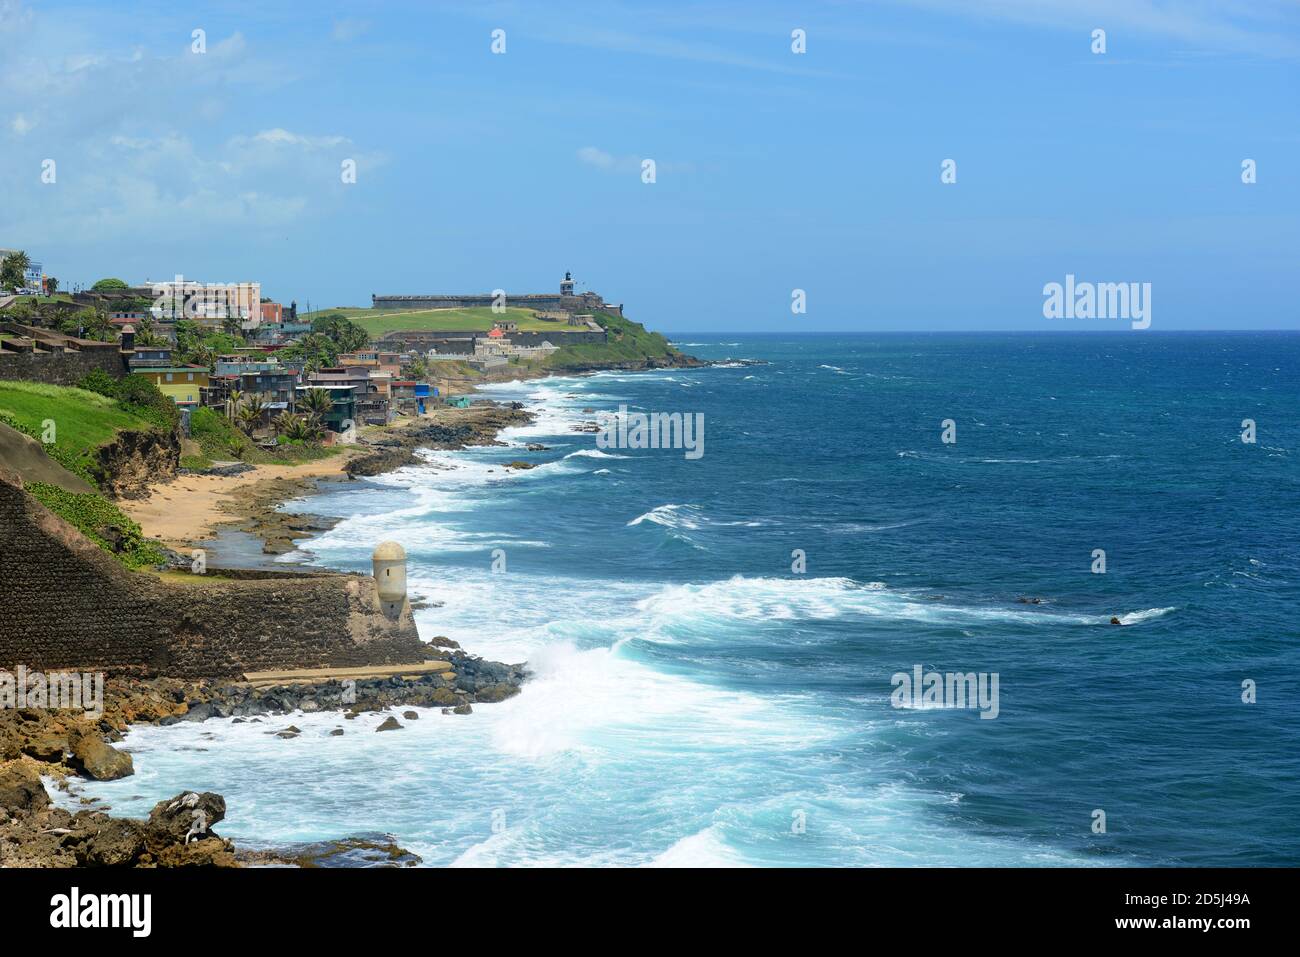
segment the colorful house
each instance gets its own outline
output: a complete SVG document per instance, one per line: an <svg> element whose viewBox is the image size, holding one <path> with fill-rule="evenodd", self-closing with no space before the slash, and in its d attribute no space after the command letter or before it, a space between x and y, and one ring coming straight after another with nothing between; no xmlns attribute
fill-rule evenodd
<svg viewBox="0 0 1300 957"><path fill-rule="evenodd" d="M198 366L165 366L161 367L138 368L132 371L155 383L161 392L172 398L178 406L197 407L200 401L200 390L209 387L209 373L206 368Z"/></svg>

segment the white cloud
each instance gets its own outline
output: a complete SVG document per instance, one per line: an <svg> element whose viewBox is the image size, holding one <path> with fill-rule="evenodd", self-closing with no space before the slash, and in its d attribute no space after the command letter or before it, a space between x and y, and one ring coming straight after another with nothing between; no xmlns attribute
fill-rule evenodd
<svg viewBox="0 0 1300 957"><path fill-rule="evenodd" d="M368 32L371 26L370 21L348 18L334 21L331 34L333 40L340 42L348 42L357 38Z"/></svg>
<svg viewBox="0 0 1300 957"><path fill-rule="evenodd" d="M577 152L577 156L582 163L601 169L611 170L615 168L618 162L613 155L596 147L588 146L580 148Z"/></svg>
<svg viewBox="0 0 1300 957"><path fill-rule="evenodd" d="M671 161L665 161L656 157L628 155L616 155L595 146L584 146L575 153L580 163L605 172L618 173L640 173L644 159L654 159L657 173L685 173L694 171L694 164Z"/></svg>
<svg viewBox="0 0 1300 957"><path fill-rule="evenodd" d="M10 0L0 0L0 30L6 50L0 58L0 100L23 108L0 125L0 181L5 183L5 229L33 248L121 241L123 236L200 236L211 230L272 229L331 213L347 194L340 180L340 161L352 158L371 172L383 165L384 155L368 151L336 131L297 130L273 125L240 128L230 105L253 90L272 91L285 82L288 59L277 52L260 59L240 32L209 42L207 54L192 54L188 41L163 55L135 45L115 48L96 31L77 32L77 26L48 13L29 14ZM42 184L36 156L57 161L57 182ZM17 21L26 28L21 44L5 33Z"/></svg>

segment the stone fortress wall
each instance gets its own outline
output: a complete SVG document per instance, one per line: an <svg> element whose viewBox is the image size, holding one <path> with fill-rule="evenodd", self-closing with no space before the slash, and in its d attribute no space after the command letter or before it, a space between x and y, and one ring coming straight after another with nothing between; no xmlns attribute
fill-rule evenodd
<svg viewBox="0 0 1300 957"><path fill-rule="evenodd" d="M427 646L419 640L408 602L381 607L374 577L354 575L303 575L232 579L193 575L193 581L166 582L146 573L133 573L23 491L21 477L0 467L0 669L103 671L111 676L164 674L179 677L235 677L249 671L419 663L429 658Z"/></svg>

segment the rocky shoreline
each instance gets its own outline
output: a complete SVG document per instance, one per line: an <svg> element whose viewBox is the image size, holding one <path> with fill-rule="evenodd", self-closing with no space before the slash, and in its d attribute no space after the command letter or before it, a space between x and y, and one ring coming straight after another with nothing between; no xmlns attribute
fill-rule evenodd
<svg viewBox="0 0 1300 957"><path fill-rule="evenodd" d="M449 409L448 421L416 422L375 435L363 433L357 440L358 452L348 459L340 475L268 478L247 486L239 495L222 504L222 511L235 517L222 527L250 534L262 541L262 554L280 555L295 551L298 541L332 529L340 521L336 518L282 511L282 503L317 492L321 484L377 475L419 462L418 449L456 450L472 446L503 444L496 437L503 428L530 423L534 417L518 403L507 405L484 401L465 409ZM187 567L191 560L179 552L174 560L178 567Z"/></svg>
<svg viewBox="0 0 1300 957"><path fill-rule="evenodd" d="M74 812L53 804L43 782L47 777L68 792L76 779L115 780L135 773L131 754L114 746L132 724L170 725L219 718L252 722L295 713L339 712L343 722L365 713L386 713L402 707L401 720L391 713L376 731L398 730L419 716L411 707L440 707L445 715L471 714L473 704L502 701L518 693L527 673L523 665L507 665L466 654L448 639L433 639L448 667L442 671L415 675L329 680L259 687L247 682L170 679L110 679L105 685L102 715L26 707L0 712L0 867L133 866L137 867L236 866L408 866L420 860L382 835L285 848L239 849L210 829L225 817L225 799L214 793L187 792L158 803L145 821L110 816L108 806L91 806ZM285 740L301 734L292 724L268 728L267 733ZM331 734L349 733L342 723Z"/></svg>
<svg viewBox="0 0 1300 957"><path fill-rule="evenodd" d="M130 751L115 747L132 724L166 725L220 718L236 723L298 713L341 712L343 721L330 734L349 734L345 721L364 713L403 712L389 715L374 731L402 730L402 722L419 719L412 707L440 708L444 715L467 715L476 703L499 702L517 694L527 675L526 666L487 661L463 652L455 642L437 636L429 641L431 660L447 667L415 674L278 683L200 679L110 679L105 683L103 709L99 715L29 707L0 711L0 867L411 866L421 861L386 835L356 835L329 842L274 848L238 848L211 829L225 817L225 799L215 793L184 792L157 804L145 820L111 817L108 808L82 796L80 802L92 805L73 812L52 802L43 781L51 778L61 790L71 792L77 779L113 780L135 773ZM336 520L279 511L285 501L317 490L319 481L339 481L384 473L419 461L418 448L453 449L500 443L496 435L504 428L533 421L521 404L483 401L465 409L446 410L445 421L420 422L364 437L339 476L271 478L250 485L221 509L236 517L229 526L261 538L265 554L283 554L296 548L296 541L333 527ZM296 738L301 732L291 724L266 731L282 739ZM689 356L674 364L705 365ZM626 368L659 367L642 362ZM190 560L177 552L180 565Z"/></svg>

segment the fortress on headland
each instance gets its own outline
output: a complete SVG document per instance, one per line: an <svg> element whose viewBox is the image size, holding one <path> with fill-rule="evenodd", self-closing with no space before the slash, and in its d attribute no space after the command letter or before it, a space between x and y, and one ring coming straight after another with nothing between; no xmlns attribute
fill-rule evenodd
<svg viewBox="0 0 1300 957"><path fill-rule="evenodd" d="M597 293L589 291L575 294L571 273L566 272L558 293L535 293L516 295L504 294L506 307L524 308L542 312L555 312L573 315L599 311L622 316L623 304L608 303ZM372 295L372 307L377 310L416 310L490 307L498 302L498 297L492 294L448 295Z"/></svg>

